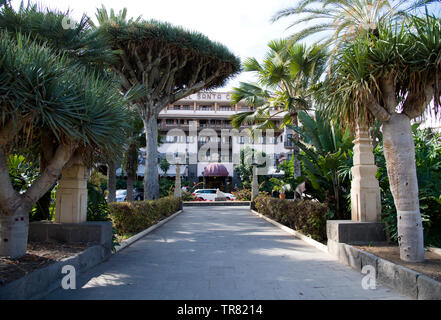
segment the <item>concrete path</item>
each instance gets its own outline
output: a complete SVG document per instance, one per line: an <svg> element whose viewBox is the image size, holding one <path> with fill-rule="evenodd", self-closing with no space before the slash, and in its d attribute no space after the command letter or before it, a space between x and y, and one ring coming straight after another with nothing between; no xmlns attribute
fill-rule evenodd
<svg viewBox="0 0 441 320"><path fill-rule="evenodd" d="M232 207L188 207L177 217L129 247L121 251L102 264L79 276L77 283L77 290L58 290L49 295L47 299L202 299L210 300L249 299L387 299L407 299L393 290L377 284L377 290L364 290L361 286L363 275L340 263L329 255L286 233L265 221L251 214L248 208Z"/></svg>

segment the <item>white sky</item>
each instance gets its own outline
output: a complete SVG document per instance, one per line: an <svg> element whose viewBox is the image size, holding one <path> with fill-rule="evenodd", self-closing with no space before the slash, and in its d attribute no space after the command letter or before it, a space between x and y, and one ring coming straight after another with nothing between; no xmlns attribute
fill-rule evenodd
<svg viewBox="0 0 441 320"><path fill-rule="evenodd" d="M169 22L204 34L212 40L217 41L225 45L243 61L246 57L254 57L261 61L267 49L267 43L272 40L289 36L294 30L285 30L289 24L289 19L284 19L272 24L269 19L279 10L293 5L297 0L224 0L218 1L196 0L71 0L40 0L31 2L36 2L52 9L59 9L63 11L71 9L71 17L78 20L84 12L94 19L96 10L103 3L108 9L113 8L116 12L127 6L129 17L136 17L140 15L146 20L153 19ZM252 75L243 73L228 83L226 87L217 91L226 91L239 84L239 81L253 81ZM17 8L22 0L12 0L12 5Z"/></svg>
<svg viewBox="0 0 441 320"><path fill-rule="evenodd" d="M36 2L43 6L64 11L71 8L71 17L78 20L84 12L93 19L97 8L104 4L107 9L113 8L117 12L125 7L128 8L128 17L137 17L141 15L145 20L154 19L163 21L205 34L212 40L217 41L225 45L243 61L248 57L255 57L260 62L267 51L268 42L275 39L287 37L296 31L292 29L286 30L293 18L289 17L278 21L273 24L269 20L277 11L294 5L298 0L222 0L218 1L208 0L75 0L31 0L32 4ZM229 91L241 81L254 81L253 75L245 72L228 82L225 88L218 89L218 91ZM12 4L16 9L22 0L12 0ZM432 6L439 14L441 10L441 4ZM308 41L313 41L312 37Z"/></svg>

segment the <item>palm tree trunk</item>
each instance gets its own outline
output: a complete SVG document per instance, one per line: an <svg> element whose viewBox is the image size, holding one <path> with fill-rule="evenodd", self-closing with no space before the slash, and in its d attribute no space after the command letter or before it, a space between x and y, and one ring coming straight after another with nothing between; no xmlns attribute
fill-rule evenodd
<svg viewBox="0 0 441 320"><path fill-rule="evenodd" d="M384 151L387 169L391 190L397 210L398 230L398 237L400 248L400 258L405 261L414 262L419 262L424 261L424 243L422 222L419 205L418 183L417 179L415 159L415 149L409 117L403 114L393 113L389 121L383 123L383 135Z"/></svg>
<svg viewBox="0 0 441 320"><path fill-rule="evenodd" d="M129 145L128 149L127 150L126 161L127 183L127 201L132 201L134 200L133 191L134 182L136 178L136 176L138 165L138 146L136 142L136 140L132 140Z"/></svg>
<svg viewBox="0 0 441 320"><path fill-rule="evenodd" d="M108 163L107 182L107 186L109 194L108 195L108 201L109 203L117 201L116 200L116 167L114 161L110 160Z"/></svg>
<svg viewBox="0 0 441 320"><path fill-rule="evenodd" d="M153 114L146 119L146 117L143 118L146 134L146 161L144 179L144 200L154 200L159 198L159 192L158 169L158 134L157 115Z"/></svg>
<svg viewBox="0 0 441 320"><path fill-rule="evenodd" d="M299 160L298 157L300 150L300 149L295 143L294 145L293 151L294 163L294 178L298 178L301 174L301 165ZM295 113L291 113L292 123L294 126L298 127L298 116L297 112L293 112ZM299 141L299 134L296 132L294 132L294 139L295 141Z"/></svg>

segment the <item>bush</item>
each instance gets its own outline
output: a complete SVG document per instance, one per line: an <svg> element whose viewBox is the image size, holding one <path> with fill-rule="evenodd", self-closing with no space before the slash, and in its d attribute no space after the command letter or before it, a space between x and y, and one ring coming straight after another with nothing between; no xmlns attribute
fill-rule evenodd
<svg viewBox="0 0 441 320"><path fill-rule="evenodd" d="M250 201L251 199L251 190L249 189L243 188L245 189L240 190L236 188L235 189L232 193L236 198L237 201Z"/></svg>
<svg viewBox="0 0 441 320"><path fill-rule="evenodd" d="M109 205L110 215L113 225L119 235L132 234L138 233L148 228L163 219L177 212L181 206L181 201L179 198L171 197L166 197L157 200L147 201L126 202L112 203Z"/></svg>
<svg viewBox="0 0 441 320"><path fill-rule="evenodd" d="M326 232L326 223L329 211L329 208L325 205L321 203L309 200L304 200L292 201L284 199L272 198L267 195L262 195L262 194L256 197L255 205L258 212L289 227L313 238L318 241L323 242L327 239Z"/></svg>

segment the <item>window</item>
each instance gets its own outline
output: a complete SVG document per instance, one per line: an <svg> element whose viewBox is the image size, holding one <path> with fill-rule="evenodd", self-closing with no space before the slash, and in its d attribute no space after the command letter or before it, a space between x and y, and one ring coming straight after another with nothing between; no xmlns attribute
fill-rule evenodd
<svg viewBox="0 0 441 320"><path fill-rule="evenodd" d="M167 125L173 125L174 123L174 119L167 119L166 122Z"/></svg>
<svg viewBox="0 0 441 320"><path fill-rule="evenodd" d="M175 110L181 110L181 106L180 105L176 105L172 108Z"/></svg>
<svg viewBox="0 0 441 320"><path fill-rule="evenodd" d="M220 111L231 111L233 110L231 106L220 106Z"/></svg>
<svg viewBox="0 0 441 320"><path fill-rule="evenodd" d="M182 110L190 110L190 106L188 105L183 105L182 108Z"/></svg>
<svg viewBox="0 0 441 320"><path fill-rule="evenodd" d="M198 110L205 111L213 111L213 107L211 106L200 106L200 109Z"/></svg>

